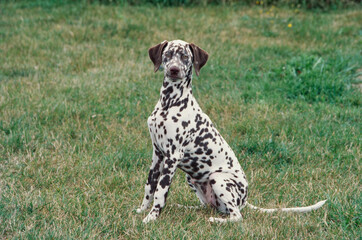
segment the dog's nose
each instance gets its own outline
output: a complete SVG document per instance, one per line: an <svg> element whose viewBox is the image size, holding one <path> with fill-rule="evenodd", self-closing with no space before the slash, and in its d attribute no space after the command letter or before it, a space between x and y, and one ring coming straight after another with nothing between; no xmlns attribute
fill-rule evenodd
<svg viewBox="0 0 362 240"><path fill-rule="evenodd" d="M174 66L173 65L170 69L170 71L171 75L176 76L179 74L180 70L178 67Z"/></svg>

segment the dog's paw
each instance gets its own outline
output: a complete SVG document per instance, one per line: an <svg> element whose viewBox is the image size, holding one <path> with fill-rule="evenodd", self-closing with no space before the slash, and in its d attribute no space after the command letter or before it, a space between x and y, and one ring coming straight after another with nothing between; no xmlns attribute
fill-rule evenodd
<svg viewBox="0 0 362 240"><path fill-rule="evenodd" d="M209 218L209 222L216 223L222 223L233 222L237 222L242 220L242 217L240 216L232 216L234 217L226 218L217 218L211 217Z"/></svg>
<svg viewBox="0 0 362 240"><path fill-rule="evenodd" d="M209 222L216 223L223 223L227 222L227 219L219 218L210 217L209 220Z"/></svg>
<svg viewBox="0 0 362 240"><path fill-rule="evenodd" d="M151 214L149 214L143 219L143 223L147 224L148 223L151 221L152 221L156 220L157 216L154 216L156 215L149 213Z"/></svg>
<svg viewBox="0 0 362 240"><path fill-rule="evenodd" d="M138 213L141 213L145 211L148 207L148 206L142 204L139 208L136 209L137 214Z"/></svg>

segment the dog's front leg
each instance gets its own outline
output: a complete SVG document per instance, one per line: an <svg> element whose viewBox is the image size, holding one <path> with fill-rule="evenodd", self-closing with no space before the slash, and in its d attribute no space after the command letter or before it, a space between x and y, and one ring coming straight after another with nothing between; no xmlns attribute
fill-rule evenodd
<svg viewBox="0 0 362 240"><path fill-rule="evenodd" d="M148 222L156 219L159 215L162 209L165 205L167 196L171 183L173 177L176 171L178 162L180 158L167 158L165 161L163 170L155 191L154 198L153 206L150 212L149 213L143 220L144 223L148 223Z"/></svg>
<svg viewBox="0 0 362 240"><path fill-rule="evenodd" d="M140 213L147 209L153 199L154 193L156 189L163 167L164 161L163 163L164 157L163 155L155 146L153 150L152 164L149 171L148 179L145 185L145 192L142 204L141 205L135 212Z"/></svg>

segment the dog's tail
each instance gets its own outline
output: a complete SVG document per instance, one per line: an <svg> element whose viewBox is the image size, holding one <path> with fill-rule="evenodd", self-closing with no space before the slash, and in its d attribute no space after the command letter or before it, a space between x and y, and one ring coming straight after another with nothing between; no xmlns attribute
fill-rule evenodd
<svg viewBox="0 0 362 240"><path fill-rule="evenodd" d="M279 211L286 212L302 212L300 213L310 212L319 208L323 206L327 200L324 200L312 205L304 207L283 208L278 208L268 209L257 207L247 202L246 201L246 206L247 206L252 209L261 211L262 212L270 213Z"/></svg>

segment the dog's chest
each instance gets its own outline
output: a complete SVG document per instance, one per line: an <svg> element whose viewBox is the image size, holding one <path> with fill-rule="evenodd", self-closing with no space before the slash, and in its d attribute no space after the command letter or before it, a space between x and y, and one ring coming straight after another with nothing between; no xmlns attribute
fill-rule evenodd
<svg viewBox="0 0 362 240"><path fill-rule="evenodd" d="M155 109L148 119L148 126L153 143L157 145L157 147L165 153L170 149L177 147L178 148L186 146L190 137L190 129L194 128L195 123L191 120L193 117L194 113L190 111L185 110L180 112L177 107L165 110L160 107L156 105Z"/></svg>

